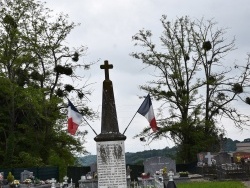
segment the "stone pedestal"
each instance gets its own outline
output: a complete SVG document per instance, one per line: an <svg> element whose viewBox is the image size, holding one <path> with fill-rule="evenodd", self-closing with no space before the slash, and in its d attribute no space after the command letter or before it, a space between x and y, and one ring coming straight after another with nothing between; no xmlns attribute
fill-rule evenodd
<svg viewBox="0 0 250 188"><path fill-rule="evenodd" d="M117 141L110 141L98 142L97 145L97 156L98 178L98 187L101 188L110 188L108 187L117 188L127 188L126 171L125 155L124 150L124 142L123 140L119 140Z"/></svg>

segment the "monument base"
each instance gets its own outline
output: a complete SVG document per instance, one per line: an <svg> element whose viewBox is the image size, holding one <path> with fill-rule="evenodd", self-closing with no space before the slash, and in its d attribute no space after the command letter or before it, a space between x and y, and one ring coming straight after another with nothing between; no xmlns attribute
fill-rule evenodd
<svg viewBox="0 0 250 188"><path fill-rule="evenodd" d="M109 141L97 142L97 158L98 180L98 187L101 188L110 188L108 187L117 188L127 188L126 169L125 157L124 146L124 142L123 140L120 140L116 141Z"/></svg>

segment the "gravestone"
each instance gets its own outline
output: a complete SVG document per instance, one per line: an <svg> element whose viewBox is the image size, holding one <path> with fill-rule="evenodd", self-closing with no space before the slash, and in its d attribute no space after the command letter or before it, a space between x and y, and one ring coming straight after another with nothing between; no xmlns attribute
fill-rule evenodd
<svg viewBox="0 0 250 188"><path fill-rule="evenodd" d="M97 142L96 146L97 150L97 161L98 183L98 188L127 188L126 171L124 143L126 137L119 132L118 122L117 117L114 96L112 81L109 78L109 69L113 68L113 65L109 64L106 60L103 65L100 66L100 68L105 70L105 79L103 82L102 108L101 127L101 133L93 139Z"/></svg>
<svg viewBox="0 0 250 188"><path fill-rule="evenodd" d="M168 172L171 171L175 173L176 173L176 164L175 160L171 159L172 158L165 157L161 156L163 157L155 157L149 158L144 161L144 172L147 173L149 172L152 177L154 175L156 171L159 171L165 167L166 167Z"/></svg>
<svg viewBox="0 0 250 188"><path fill-rule="evenodd" d="M206 152L201 152L197 154L198 164L196 165L200 166L209 165L207 166L212 166L214 158L214 156L218 155L218 153Z"/></svg>
<svg viewBox="0 0 250 188"><path fill-rule="evenodd" d="M27 171L29 170L23 170L25 171L21 172L20 179L21 182L23 182L27 179L29 179L33 178L33 172Z"/></svg>
<svg viewBox="0 0 250 188"><path fill-rule="evenodd" d="M81 179L77 182L79 182L79 188L97 188L98 187L98 183L97 180L91 179L92 180L88 180L84 177L86 176L81 176Z"/></svg>
<svg viewBox="0 0 250 188"><path fill-rule="evenodd" d="M232 163L231 156L231 155L226 152L220 152L218 155L214 156L215 162L216 160L216 165L227 164Z"/></svg>
<svg viewBox="0 0 250 188"><path fill-rule="evenodd" d="M90 165L91 173L93 173L97 172L97 163L95 163L97 162L93 163Z"/></svg>

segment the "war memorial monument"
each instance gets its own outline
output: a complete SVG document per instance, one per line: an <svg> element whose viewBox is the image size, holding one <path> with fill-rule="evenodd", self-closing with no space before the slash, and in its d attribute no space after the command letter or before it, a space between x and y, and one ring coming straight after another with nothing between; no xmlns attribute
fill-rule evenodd
<svg viewBox="0 0 250 188"><path fill-rule="evenodd" d="M109 69L113 69L113 65L108 63L108 61L104 61L104 65L101 65L100 68L105 70L105 79L103 82L102 108L101 125L101 133L94 138L96 142L97 156L98 185L99 188L127 188L126 171L126 167L124 145L124 141L126 140L126 136L125 136L119 132L118 120L117 119L116 109L114 95L112 82L109 78Z"/></svg>

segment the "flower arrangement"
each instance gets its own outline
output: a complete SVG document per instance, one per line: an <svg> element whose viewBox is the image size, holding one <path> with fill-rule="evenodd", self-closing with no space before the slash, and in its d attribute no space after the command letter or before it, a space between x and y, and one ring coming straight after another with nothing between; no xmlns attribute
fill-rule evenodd
<svg viewBox="0 0 250 188"><path fill-rule="evenodd" d="M97 179L98 177L98 176L97 172L95 172L93 177L95 178L93 179Z"/></svg>
<svg viewBox="0 0 250 188"><path fill-rule="evenodd" d="M19 180L14 180L13 183L15 185L19 185L20 184Z"/></svg>
<svg viewBox="0 0 250 188"><path fill-rule="evenodd" d="M50 184L51 183L49 179L47 179L46 181L45 179L45 184Z"/></svg>
<svg viewBox="0 0 250 188"><path fill-rule="evenodd" d="M162 170L162 174L167 174L167 167L164 167Z"/></svg>
<svg viewBox="0 0 250 188"><path fill-rule="evenodd" d="M40 184L44 185L45 183L46 185L46 182L42 180L40 180Z"/></svg>
<svg viewBox="0 0 250 188"><path fill-rule="evenodd" d="M20 183L19 180L13 180L9 185L10 188L14 188L19 187Z"/></svg>
<svg viewBox="0 0 250 188"><path fill-rule="evenodd" d="M150 173L145 173L145 172L141 174L141 178L144 179L146 179L150 177Z"/></svg>
<svg viewBox="0 0 250 188"><path fill-rule="evenodd" d="M29 179L25 179L24 182L25 184L29 184L33 181L32 180L28 178Z"/></svg>
<svg viewBox="0 0 250 188"><path fill-rule="evenodd" d="M188 177L189 173L187 171L185 172L179 172L180 177Z"/></svg>
<svg viewBox="0 0 250 188"><path fill-rule="evenodd" d="M42 184L41 182L42 181L37 178L34 178L33 183L37 185Z"/></svg>

